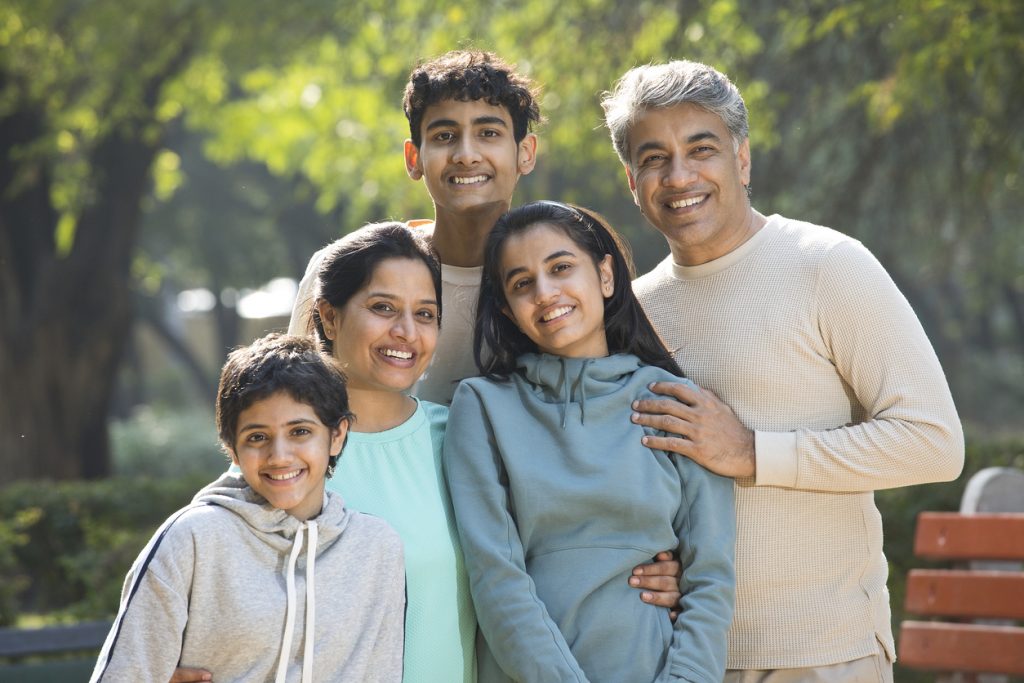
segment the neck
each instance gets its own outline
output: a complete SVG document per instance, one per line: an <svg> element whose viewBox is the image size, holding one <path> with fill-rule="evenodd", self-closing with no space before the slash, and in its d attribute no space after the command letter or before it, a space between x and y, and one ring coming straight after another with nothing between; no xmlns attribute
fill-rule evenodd
<svg viewBox="0 0 1024 683"><path fill-rule="evenodd" d="M496 220L510 208L508 202L486 205L477 211L455 214L436 209L435 223L431 241L443 264L461 267L477 267L483 265L485 242Z"/></svg>
<svg viewBox="0 0 1024 683"><path fill-rule="evenodd" d="M349 396L350 408L356 417L351 426L352 432L369 433L382 432L400 425L410 418L416 410L416 401L407 395L390 391L349 388Z"/></svg>
<svg viewBox="0 0 1024 683"><path fill-rule="evenodd" d="M713 249L704 245L690 246L684 246L670 242L670 249L674 262L683 266L696 266L715 260L733 251L745 243L759 231L767 222L767 218L749 206L744 216L744 225L742 229L736 231L732 237L722 245L716 245Z"/></svg>

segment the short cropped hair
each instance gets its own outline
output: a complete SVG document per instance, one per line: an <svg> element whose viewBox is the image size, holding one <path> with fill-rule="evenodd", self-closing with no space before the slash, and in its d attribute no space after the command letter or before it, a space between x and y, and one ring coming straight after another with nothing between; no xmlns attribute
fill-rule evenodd
<svg viewBox="0 0 1024 683"><path fill-rule="evenodd" d="M470 101L483 100L492 105L506 107L512 120L514 140L518 143L530 132L531 126L541 122L536 86L526 77L516 72L514 67L491 52L458 50L451 51L417 66L411 73L404 92L403 109L409 122L411 140L418 149L422 141L422 122L427 107L445 100Z"/></svg>
<svg viewBox="0 0 1024 683"><path fill-rule="evenodd" d="M227 449L235 450L238 431L238 422L240 414L255 403L283 391L296 401L310 406L323 424L332 430L338 428L343 420L352 421L344 374L328 357L318 351L315 341L308 337L271 333L244 347L237 348L230 353L222 369L218 389L216 408L216 424L222 445Z"/></svg>
<svg viewBox="0 0 1024 683"><path fill-rule="evenodd" d="M617 82L612 91L603 93L601 102L614 147L622 163L632 167L628 144L629 130L640 114L649 109L663 108L686 103L695 105L719 117L728 128L737 147L749 136L747 109L740 92L725 74L705 64L684 60L676 60L667 63L638 66L626 72Z"/></svg>

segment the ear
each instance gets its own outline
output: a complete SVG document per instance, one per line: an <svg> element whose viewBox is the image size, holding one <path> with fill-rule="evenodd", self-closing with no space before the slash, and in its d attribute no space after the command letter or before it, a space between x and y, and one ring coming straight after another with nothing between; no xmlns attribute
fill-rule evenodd
<svg viewBox="0 0 1024 683"><path fill-rule="evenodd" d="M598 264L598 271L601 287L602 294L605 299L610 298L614 292L615 286L613 259L611 254L606 254Z"/></svg>
<svg viewBox="0 0 1024 683"><path fill-rule="evenodd" d="M739 166L739 175L742 183L745 187L750 184L751 170L751 162L749 138L745 138L738 148L737 153L737 158Z"/></svg>
<svg viewBox="0 0 1024 683"><path fill-rule="evenodd" d="M325 336L330 340L334 341L334 329L338 313L334 306L325 300L321 299L316 302L317 311L323 327Z"/></svg>
<svg viewBox="0 0 1024 683"><path fill-rule="evenodd" d="M336 456L340 454L347 434L349 430L349 423L348 419L343 419L339 424L337 428L331 431L331 437L329 451L330 456Z"/></svg>
<svg viewBox="0 0 1024 683"><path fill-rule="evenodd" d="M420 157L419 150L411 139L406 139L404 145L404 152L406 171L410 178L414 180L420 180L423 176L423 171Z"/></svg>
<svg viewBox="0 0 1024 683"><path fill-rule="evenodd" d="M628 164L624 163L623 166L627 179L630 191L636 205L641 206L638 198L635 179L631 170Z"/></svg>
<svg viewBox="0 0 1024 683"><path fill-rule="evenodd" d="M522 175L529 174L534 169L536 162L536 157L538 146L538 137L533 133L528 133L518 145L517 162L517 170Z"/></svg>

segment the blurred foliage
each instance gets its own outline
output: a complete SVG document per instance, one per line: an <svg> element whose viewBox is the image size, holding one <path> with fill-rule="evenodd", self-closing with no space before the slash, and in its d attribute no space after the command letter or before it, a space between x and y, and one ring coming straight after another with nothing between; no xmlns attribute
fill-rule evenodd
<svg viewBox="0 0 1024 683"><path fill-rule="evenodd" d="M196 477L210 481L226 469L229 463L227 455L221 450L211 411L158 410L147 407L137 410L130 419L114 421L111 426L113 475L117 477L190 478Z"/></svg>
<svg viewBox="0 0 1024 683"><path fill-rule="evenodd" d="M119 603L121 585L127 570L154 530L170 513L188 503L196 491L211 480L207 475L155 479L150 477L118 478L93 482L30 483L21 481L0 489L0 540L14 540L0 545L0 626L11 625L20 612L48 613L48 621L81 620L111 615Z"/></svg>

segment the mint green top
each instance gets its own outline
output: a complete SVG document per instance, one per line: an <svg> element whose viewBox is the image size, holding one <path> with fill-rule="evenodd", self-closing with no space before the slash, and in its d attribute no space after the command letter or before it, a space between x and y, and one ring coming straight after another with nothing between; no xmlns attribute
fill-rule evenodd
<svg viewBox="0 0 1024 683"><path fill-rule="evenodd" d="M416 412L402 425L380 433L350 432L334 475L327 483L328 490L340 492L349 508L383 518L399 533L404 545L407 587L407 605L403 683L475 682L476 676L474 648L476 621L449 497L441 468L441 455L448 414L447 407L419 400Z"/></svg>

